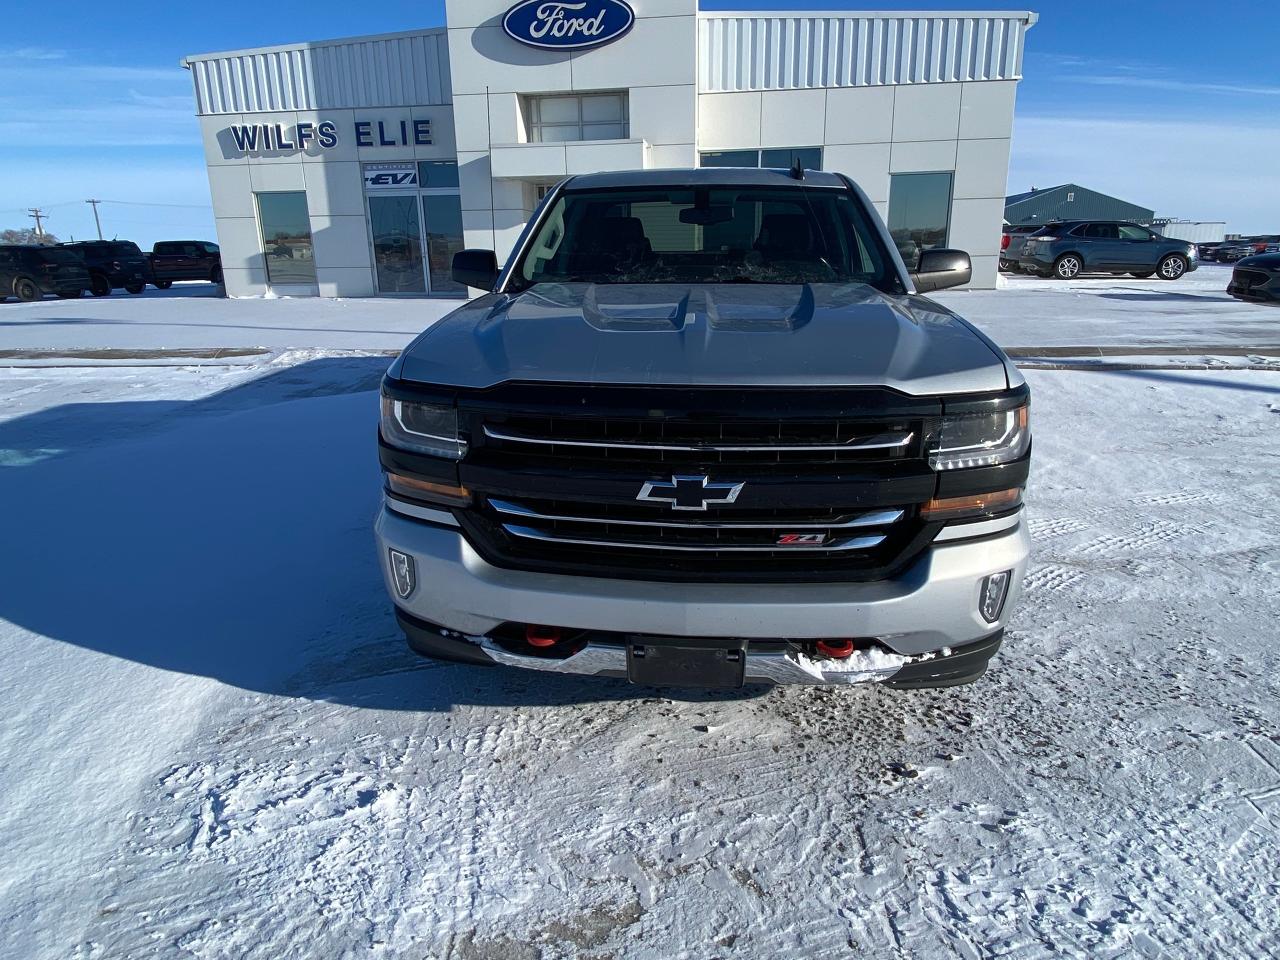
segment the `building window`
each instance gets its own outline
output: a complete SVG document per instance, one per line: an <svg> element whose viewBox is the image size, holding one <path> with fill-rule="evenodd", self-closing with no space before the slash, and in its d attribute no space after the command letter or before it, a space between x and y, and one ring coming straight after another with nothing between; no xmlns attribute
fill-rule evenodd
<svg viewBox="0 0 1280 960"><path fill-rule="evenodd" d="M791 169L798 161L804 169L822 170L822 147L806 147L804 148L768 148L761 150L745 150L706 152L700 154L700 166L705 167L746 167Z"/></svg>
<svg viewBox="0 0 1280 960"><path fill-rule="evenodd" d="M305 192L256 193L258 217L265 258L268 281L273 284L315 284L316 276L309 216Z"/></svg>
<svg viewBox="0 0 1280 960"><path fill-rule="evenodd" d="M455 189L459 187L458 163L454 161L419 161L418 166L418 175L419 187L424 189L445 188L451 188Z"/></svg>
<svg viewBox="0 0 1280 960"><path fill-rule="evenodd" d="M947 172L895 174L891 176L888 223L890 232L907 266L914 267L921 251L946 245L948 236L953 174Z"/></svg>
<svg viewBox="0 0 1280 960"><path fill-rule="evenodd" d="M534 96L523 98L524 113L529 142L554 142L628 139L629 134L628 99L626 92L575 95Z"/></svg>

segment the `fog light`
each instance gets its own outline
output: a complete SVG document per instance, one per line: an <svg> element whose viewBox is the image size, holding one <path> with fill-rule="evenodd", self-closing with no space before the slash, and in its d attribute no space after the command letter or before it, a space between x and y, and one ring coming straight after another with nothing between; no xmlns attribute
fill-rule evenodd
<svg viewBox="0 0 1280 960"><path fill-rule="evenodd" d="M985 620L990 623L994 623L999 620L1007 593L1012 571L1007 571L987 576L983 582L980 600L980 612Z"/></svg>
<svg viewBox="0 0 1280 960"><path fill-rule="evenodd" d="M415 563L412 557L396 550L392 549L389 551L391 567L396 591L400 599L407 599L413 592L416 582Z"/></svg>

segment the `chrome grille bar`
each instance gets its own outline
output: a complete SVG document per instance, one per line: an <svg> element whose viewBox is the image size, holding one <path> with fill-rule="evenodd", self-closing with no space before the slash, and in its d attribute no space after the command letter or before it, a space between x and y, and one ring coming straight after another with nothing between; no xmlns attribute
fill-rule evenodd
<svg viewBox="0 0 1280 960"><path fill-rule="evenodd" d="M914 438L914 431L905 434L883 433L864 438L855 438L839 444L777 444L759 445L713 444L661 444L620 441L606 442L538 437L500 430L486 423L483 431L487 438L514 443L547 446L561 446L582 448L687 453L790 453L837 452L904 449Z"/></svg>
<svg viewBox="0 0 1280 960"><path fill-rule="evenodd" d="M673 522L576 516L540 512L527 507L490 497L488 501L491 507L502 514L533 520L688 530L786 530L841 530L887 526L899 521L905 515L903 510L885 510L864 514L843 522L809 522L795 523L783 520L765 523L728 521L718 522Z"/></svg>
<svg viewBox="0 0 1280 960"><path fill-rule="evenodd" d="M620 541L563 536L551 532L514 524L503 524L503 529L508 533L519 538L566 545L618 549L638 549L642 550L690 552L746 552L750 553L809 552L844 552L870 549L882 543L886 537L882 535L872 535L845 539L822 545L783 546L773 545L727 545L711 543L699 544Z"/></svg>

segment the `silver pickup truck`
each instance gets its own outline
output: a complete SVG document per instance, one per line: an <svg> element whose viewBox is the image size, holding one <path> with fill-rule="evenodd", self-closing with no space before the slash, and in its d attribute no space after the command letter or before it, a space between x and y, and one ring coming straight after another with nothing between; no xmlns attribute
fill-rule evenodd
<svg viewBox="0 0 1280 960"><path fill-rule="evenodd" d="M972 682L985 672L1020 593L1030 545L1021 503L1030 459L1029 388L996 344L956 314L920 294L969 281L970 259L963 251L926 249L908 271L866 195L843 175L799 170L693 169L598 174L567 179L547 194L501 271L493 252L468 250L454 257L454 279L485 292L423 332L392 364L383 382L379 444L386 485L375 532L387 586L411 648L432 658L619 678L650 686L737 687L749 682L835 684L875 681L909 689Z"/></svg>

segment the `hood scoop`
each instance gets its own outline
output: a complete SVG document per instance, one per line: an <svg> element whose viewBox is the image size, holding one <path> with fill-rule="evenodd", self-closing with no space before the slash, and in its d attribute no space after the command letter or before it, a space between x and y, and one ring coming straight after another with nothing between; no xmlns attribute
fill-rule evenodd
<svg viewBox="0 0 1280 960"><path fill-rule="evenodd" d="M780 298L777 291L763 297L759 287L724 286L704 288L705 307L710 327L715 330L747 332L791 332L801 329L813 319L815 308L814 294L811 285L805 284L798 287L785 287L785 296Z"/></svg>
<svg viewBox="0 0 1280 960"><path fill-rule="evenodd" d="M582 294L581 307L583 319L593 327L601 331L636 332L665 332L682 331L692 319L689 310L689 295L687 291L678 299L670 299L670 287L656 287L652 285L611 285L604 288L607 297L602 303L600 286L591 283Z"/></svg>

